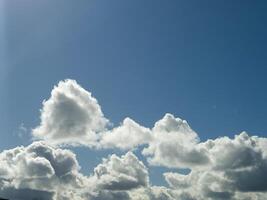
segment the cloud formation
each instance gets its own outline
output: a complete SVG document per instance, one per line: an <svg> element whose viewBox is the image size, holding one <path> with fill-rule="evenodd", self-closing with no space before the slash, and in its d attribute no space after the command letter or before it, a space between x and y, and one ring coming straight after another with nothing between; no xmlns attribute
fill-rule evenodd
<svg viewBox="0 0 267 200"><path fill-rule="evenodd" d="M52 90L50 99L44 102L41 111L41 124L31 131L35 141L27 147L22 146L0 152L0 196L16 200L36 199L47 200L183 200L266 200L267 194L267 138L255 136L249 136L245 131L233 138L225 137L201 141L198 135L189 125L186 121L167 113L149 129L126 117L118 127L109 127L109 120L105 118L100 106L95 98L73 80L66 80L61 82ZM98 150L104 148L120 150L126 153L120 156L113 154L103 159L101 163L97 165L89 176L82 174L75 153L62 147L81 145ZM169 186L154 186L149 180L149 169L154 166L165 167L166 172L162 174ZM189 173L168 172L169 168L176 169L189 169ZM137 148L142 154L137 157L134 153ZM141 158L147 161L148 166L141 162Z"/></svg>
<svg viewBox="0 0 267 200"><path fill-rule="evenodd" d="M99 187L103 189L114 190L129 190L134 189L140 187L146 187L149 181L148 177L148 173L147 169L142 162L138 160L138 159L131 151L120 157L113 154L107 159L103 159L103 163L99 164L94 170L95 183L97 183Z"/></svg>
<svg viewBox="0 0 267 200"><path fill-rule="evenodd" d="M251 137L246 133L244 132L239 135L235 136L235 138L231 139L227 137L219 138L215 140L210 140L205 143L209 151L212 162L211 169L215 171L223 172L225 177L232 182L235 188L240 191L251 192L263 191L267 191L267 183L263 180L266 180L267 169L266 148L261 148L262 140L265 141L265 138L255 137Z"/></svg>
<svg viewBox="0 0 267 200"><path fill-rule="evenodd" d="M26 147L21 146L10 150L3 151L0 155L0 196L13 199L32 199L36 198L47 199L53 199L57 192L64 188L72 190L76 190L83 187L83 178L79 171L80 167L76 159L76 155L70 151L52 147L42 142L35 142Z"/></svg>
<svg viewBox="0 0 267 200"><path fill-rule="evenodd" d="M153 139L148 143L148 147L143 150L143 154L149 158L149 163L153 165L162 165L167 167L180 168L188 168L199 167L205 165L209 163L209 158L206 150L202 145L198 145L199 140L198 136L190 127L186 121L179 118L175 118L172 114L166 114L162 119L156 122L152 130Z"/></svg>
<svg viewBox="0 0 267 200"><path fill-rule="evenodd" d="M266 149L261 147L266 138L254 137L256 136L251 137L246 133L244 132L239 135L236 135L234 139L224 137L213 140L209 140L203 143L208 152L208 155L211 162L206 168L197 168L192 170L190 174L186 175L175 173L165 173L164 175L167 182L170 186L172 188L188 191L192 194L197 191L196 196L201 197L201 199L261 199L262 197L267 195L266 175L267 169Z"/></svg>
<svg viewBox="0 0 267 200"><path fill-rule="evenodd" d="M144 164L131 152L121 156L112 155L105 159L104 158L102 163L95 167L93 176L85 176L79 172L80 168L74 153L68 150L52 147L43 142L35 142L26 147L23 146L8 150L3 151L0 155L0 196L6 198L22 200L30 199L59 200L84 199L82 200L101 199L125 199L130 198L128 191L142 187L147 187L149 183L148 172Z"/></svg>
<svg viewBox="0 0 267 200"><path fill-rule="evenodd" d="M100 107L96 99L91 94L91 93L82 88L75 80L66 80L64 81L60 81L58 85L54 87L51 93L51 97L47 100L43 102L43 107L41 110L41 122L39 126L33 129L32 133L35 138L45 140L52 144L57 144L78 145L80 144L88 146L94 146L97 139L97 133L103 131L106 127L109 121L104 116Z"/></svg>
<svg viewBox="0 0 267 200"><path fill-rule="evenodd" d="M100 146L103 148L118 148L123 150L132 149L141 145L146 144L150 142L152 138L151 132L149 129L142 126L137 123L131 119L129 118L125 118L120 126L116 127L113 129L103 134L101 139L100 142Z"/></svg>

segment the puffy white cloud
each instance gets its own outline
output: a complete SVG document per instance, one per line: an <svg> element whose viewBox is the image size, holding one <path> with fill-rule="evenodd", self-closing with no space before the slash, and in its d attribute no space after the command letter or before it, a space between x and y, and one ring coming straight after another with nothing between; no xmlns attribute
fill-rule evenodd
<svg viewBox="0 0 267 200"><path fill-rule="evenodd" d="M138 159L131 151L120 157L113 154L108 158L103 160L103 162L97 166L94 170L94 176L90 178L97 183L99 188L110 190L128 190L144 186L147 186L149 181L148 177L148 173L147 169L144 164L140 161Z"/></svg>
<svg viewBox="0 0 267 200"><path fill-rule="evenodd" d="M84 89L73 80L66 80L64 81L60 81L58 85L54 87L51 93L51 97L47 100L43 102L43 107L41 111L41 124L32 131L33 136L37 139L43 139L47 141L51 144L66 144L70 145L81 144L90 146L95 145L97 138L97 133L104 130L109 121L105 118L97 101L90 93Z"/></svg>
<svg viewBox="0 0 267 200"><path fill-rule="evenodd" d="M128 149L132 149L138 146L143 144L147 144L151 139L152 138L151 133L151 131L147 128L141 126L131 119L129 118L125 118L120 126L116 127L110 131L103 134L103 135L100 141L102 147L107 148L118 148L124 150Z"/></svg>
<svg viewBox="0 0 267 200"><path fill-rule="evenodd" d="M238 135L233 139L226 137L219 138L215 140L210 140L205 143L209 151L210 157L212 161L211 169L215 171L220 171L224 173L225 177L231 181L236 189L240 191L250 192L263 191L267 191L267 184L265 180L267 179L267 167L266 148L262 146L262 143L265 142L265 138L255 137L249 137L247 133L244 132Z"/></svg>
<svg viewBox="0 0 267 200"><path fill-rule="evenodd" d="M193 171L187 175L176 173L165 173L164 175L166 180L173 190L189 194L193 197L199 200L216 199L226 199L224 200L231 199L234 195L234 191L230 182L220 173L215 173L211 171Z"/></svg>
<svg viewBox="0 0 267 200"><path fill-rule="evenodd" d="M76 155L72 151L50 146L43 142L35 142L30 145L25 147L23 146L1 152L0 155L0 197L8 198L18 200L34 199L49 200L69 200L73 199L82 200L97 200L108 199L112 200L125 199L130 199L129 191L142 187L148 187L149 183L148 173L147 169L144 165L133 153L129 152L119 157L114 154L107 158L94 169L94 174L89 177L82 175L79 171L80 167L76 159Z"/></svg>
<svg viewBox="0 0 267 200"><path fill-rule="evenodd" d="M100 148L117 148L125 150L134 148L140 145L148 143L151 138L150 130L138 124L129 118L124 119L121 125L110 130L107 130L107 126L109 122L104 116L101 110L101 108L96 99L92 97L91 93L82 88L75 80L66 80L64 81L60 81L57 86L55 86L51 93L51 97L47 100L43 102L43 107L41 110L41 122L39 126L32 130L32 134L34 138L44 140L50 144L55 145L81 145Z"/></svg>
<svg viewBox="0 0 267 200"><path fill-rule="evenodd" d="M36 198L45 199L53 199L55 193L56 196L57 191L63 188L73 189L77 190L83 186L83 176L78 171L80 167L79 166L75 155L70 151L51 147L42 142L36 142L26 147L17 147L13 149L4 151L0 155L0 196L7 197L13 199L32 199Z"/></svg>
<svg viewBox="0 0 267 200"><path fill-rule="evenodd" d="M209 140L202 144L207 148L209 158L211 162L209 164L206 168L195 168L192 172L187 175L184 175L176 173L165 173L164 176L169 185L176 190L186 191L197 196L201 199L237 199L235 200L244 199L249 199L253 200L260 199L264 196L267 196L266 174L267 170L267 160L265 156L266 150L262 145L266 138L254 137L256 136L250 137L244 132L239 135L236 135L234 139L224 137L213 140Z"/></svg>
<svg viewBox="0 0 267 200"><path fill-rule="evenodd" d="M190 127L186 121L179 118L175 118L172 114L166 114L162 119L155 123L155 125L152 130L153 137L151 142L149 142L149 146L143 150L143 154L148 157L150 164L155 165L162 165L167 167L180 168L188 168L197 167L209 164L209 158L207 154L207 150L203 146L198 144L199 140L198 136Z"/></svg>
<svg viewBox="0 0 267 200"><path fill-rule="evenodd" d="M167 113L163 119L157 122L152 130L153 138L148 147L143 150L143 155L148 156L149 164L177 168L189 168L194 171L188 175L165 173L166 180L172 188L178 188L184 190L190 190L194 184L194 191L199 190L203 198L220 199L229 199L236 198L235 194L239 192L267 192L267 185L265 181L267 172L266 145L266 138L262 138L254 136L250 137L244 132L232 139L227 137L223 137L213 140L209 140L205 142L200 142L197 135L189 126L186 122ZM202 175L196 175L202 173Z"/></svg>

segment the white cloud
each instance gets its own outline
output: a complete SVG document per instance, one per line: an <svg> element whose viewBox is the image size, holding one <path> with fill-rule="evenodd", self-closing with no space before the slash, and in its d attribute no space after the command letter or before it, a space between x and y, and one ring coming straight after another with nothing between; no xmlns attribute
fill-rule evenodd
<svg viewBox="0 0 267 200"><path fill-rule="evenodd" d="M186 175L181 174L177 173L165 173L164 175L167 182L173 190L189 194L196 199L201 200L217 200L221 199L228 200L233 199L235 192L232 186L230 181L225 178L222 173L217 173L207 170L202 171L194 171Z"/></svg>
<svg viewBox="0 0 267 200"><path fill-rule="evenodd" d="M80 168L74 153L70 151L50 146L43 142L36 142L26 147L21 146L10 150L3 151L0 155L0 196L8 198L24 200L37 198L47 200L69 200L73 199L82 200L102 200L106 199L117 200L121 199L130 200L222 200L263 200L266 196L267 187L265 181L267 167L266 166L265 148L262 148L262 144L261 140L266 138L254 137L249 137L247 134L243 133L232 139L225 137L207 141L203 144L208 150L211 162L208 167L202 168L195 168L187 175L175 173L165 173L164 176L171 188L151 186L149 180L148 169L133 153L129 152L121 156L112 155L106 159L94 169L94 173L89 177L82 175L79 171Z"/></svg>
<svg viewBox="0 0 267 200"><path fill-rule="evenodd" d="M125 199L130 199L129 192L137 188L148 187L149 183L148 172L145 166L133 153L129 152L119 157L114 154L103 160L103 162L96 167L92 176L88 177L79 172L80 167L73 152L59 148L52 147L43 142L35 142L30 145L25 147L23 146L4 151L0 155L0 197L9 198L17 200L35 199L48 200L69 200L73 199L82 200L101 200L107 199L114 200Z"/></svg>
<svg viewBox="0 0 267 200"><path fill-rule="evenodd" d="M84 89L73 80L66 80L64 81L60 81L58 85L54 87L51 93L51 97L46 101L43 102L43 107L41 111L41 124L33 130L32 134L37 139L42 139L47 141L51 144L63 144L74 145L81 144L90 146L95 145L97 138L97 133L104 130L109 121L105 118L97 101L90 93Z"/></svg>
<svg viewBox="0 0 267 200"><path fill-rule="evenodd" d="M266 148L262 146L262 143L265 142L265 138L255 137L249 137L247 133L244 132L238 135L233 139L226 137L219 138L215 140L210 140L205 143L208 149L212 162L211 169L215 171L219 171L223 172L225 177L231 181L236 190L247 192L267 191L267 184L265 180L267 179L267 167Z"/></svg>
<svg viewBox="0 0 267 200"><path fill-rule="evenodd" d="M110 131L104 133L100 141L103 148L118 148L123 150L132 149L138 146L143 144L147 144L151 139L152 138L151 133L151 131L147 128L141 126L131 119L129 118L125 118L120 126L116 127Z"/></svg>
<svg viewBox="0 0 267 200"><path fill-rule="evenodd" d="M165 173L164 176L170 187L176 190L181 190L186 191L197 196L201 199L237 199L235 200L244 199L261 199L263 195L267 196L267 186L266 182L267 166L267 160L265 156L267 150L261 145L266 138L254 137L250 137L244 132L232 139L224 137L213 140L209 140L202 144L207 148L209 158L211 161L209 165L205 168L194 168L190 174L186 175L175 173Z"/></svg>
<svg viewBox="0 0 267 200"><path fill-rule="evenodd" d="M145 166L131 151L120 157L114 154L107 158L103 159L102 163L97 166L94 170L94 174L89 177L89 182L93 189L89 194L88 192L85 199L92 200L141 200L140 198L132 197L130 193L135 193L135 191L141 188L148 188L149 186L148 170Z"/></svg>
<svg viewBox="0 0 267 200"><path fill-rule="evenodd" d="M107 159L103 159L103 162L97 166L94 170L94 176L90 178L95 181L98 186L103 189L114 190L128 190L144 186L147 186L149 181L148 177L148 173L147 169L142 162L138 160L138 159L132 152L128 152L128 153L120 157L113 154Z"/></svg>
<svg viewBox="0 0 267 200"><path fill-rule="evenodd" d="M13 149L4 151L0 155L0 196L17 199L23 199L31 198L29 199L39 198L43 195L45 196L40 199L52 199L57 192L63 188L73 189L77 190L83 186L83 177L79 172L79 166L75 155L70 151L51 147L42 142L36 142L26 147L17 147Z"/></svg>
<svg viewBox="0 0 267 200"><path fill-rule="evenodd" d="M173 168L188 168L199 167L203 165L207 165L209 162L206 149L202 146L198 145L199 141L198 135L192 130L186 121L179 118L175 118L172 114L166 114L162 119L155 123L155 125L152 130L153 140L149 142L149 146L143 150L143 154L148 157L150 164L155 165L160 165Z"/></svg>

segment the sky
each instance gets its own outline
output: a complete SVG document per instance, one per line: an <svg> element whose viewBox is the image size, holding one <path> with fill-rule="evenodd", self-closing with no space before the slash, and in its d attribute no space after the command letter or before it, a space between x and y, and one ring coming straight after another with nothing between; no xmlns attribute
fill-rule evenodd
<svg viewBox="0 0 267 200"><path fill-rule="evenodd" d="M71 79L77 82L79 92L81 87L90 92L97 101L105 118L109 120L111 127L120 127L125 118L131 118L141 126L152 130L155 123L164 117L166 113L171 113L174 117L184 119L197 134L201 142L225 136L232 138L245 130L249 136L256 135L265 139L267 132L267 96L266 92L267 86L267 25L267 3L263 1L216 1L207 0L177 1L141 0L131 1L119 0L83 1L60 0L56 1L14 0L1 0L0 5L0 85L1 110L0 125L0 151L14 148L21 145L30 145L34 139L34 130L41 126L42 101L52 99L51 92L56 85L60 90L58 83L66 79ZM83 174L89 175L102 159L113 153L121 156L127 151L116 148L95 150L79 144L69 147L77 156ZM182 169L171 164L165 167L158 159L158 166L151 165L149 178L152 184L167 186L166 180L160 174L171 171L176 172ZM142 149L137 149L134 154L148 166L147 156L142 156ZM46 141L41 130L37 135ZM154 146L149 142L143 144ZM185 164L185 168L190 168Z"/></svg>

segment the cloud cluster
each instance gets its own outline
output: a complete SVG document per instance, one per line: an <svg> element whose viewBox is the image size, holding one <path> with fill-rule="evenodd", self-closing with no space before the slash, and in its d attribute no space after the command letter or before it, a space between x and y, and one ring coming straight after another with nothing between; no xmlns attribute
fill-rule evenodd
<svg viewBox="0 0 267 200"><path fill-rule="evenodd" d="M131 152L121 156L112 155L105 159L104 158L102 163L95 167L94 172L91 176L85 176L79 172L80 167L77 161L74 153L69 150L53 147L43 142L35 142L26 147L17 147L13 149L3 151L0 155L0 196L7 198L21 200L31 199L54 200L63 200L80 199L84 200L103 199L125 199L129 198L129 191L142 187L147 187L149 183L148 172L144 164Z"/></svg>
<svg viewBox="0 0 267 200"><path fill-rule="evenodd" d="M92 95L73 80L66 80L61 82L52 90L50 99L44 102L41 111L41 123L32 132L35 142L25 147L18 147L0 152L0 196L16 200L36 199L49 200L186 200L267 200L267 138L251 136L244 132L232 138L224 137L201 142L198 135L186 121L167 113L163 118L156 122L152 128L147 128L128 118L124 119L118 127L109 127L109 120L105 118L97 101ZM103 148L122 150L125 154L120 156L113 154L103 159L101 163L95 167L91 175L87 176L79 172L80 168L75 154L71 151L61 147L83 145L97 150ZM155 186L149 181L149 168L133 153L136 149L140 150L149 167L157 166L177 169L187 169L191 172L187 174L168 172L162 174L169 187Z"/></svg>
<svg viewBox="0 0 267 200"><path fill-rule="evenodd" d="M53 199L63 188L71 190L76 190L83 187L83 177L79 172L79 166L75 154L68 150L61 149L52 147L43 142L36 142L26 147L17 147L13 149L3 151L0 155L0 196L12 199Z"/></svg>
<svg viewBox="0 0 267 200"><path fill-rule="evenodd" d="M239 135L236 135L234 139L224 137L213 140L208 140L202 144L207 150L210 162L205 168L196 168L192 170L190 174L186 175L175 173L165 173L164 175L167 182L171 188L181 189L189 192L192 194L196 192L195 196L202 197L199 199L260 199L265 196L266 199L267 195L267 190L266 177L267 167L266 148L262 148L262 144L265 142L266 138L253 137L249 137L247 133L244 132Z"/></svg>

